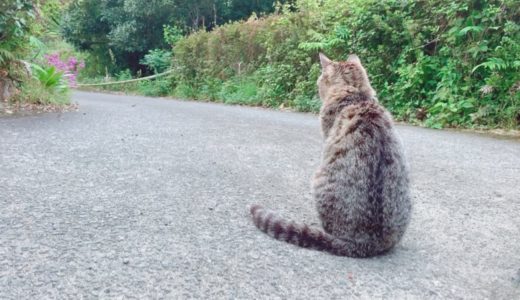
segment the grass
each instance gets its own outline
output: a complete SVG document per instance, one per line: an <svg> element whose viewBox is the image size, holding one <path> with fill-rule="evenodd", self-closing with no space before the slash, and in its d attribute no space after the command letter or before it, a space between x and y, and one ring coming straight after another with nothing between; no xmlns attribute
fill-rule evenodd
<svg viewBox="0 0 520 300"><path fill-rule="evenodd" d="M216 80L206 80L199 84L182 81L175 82L172 78L165 77L155 79L128 83L83 87L82 89L101 91L122 92L128 94L132 94L148 96L169 96L182 99L188 99L209 101L237 105L257 106L275 108L293 108L298 111L307 112L318 112L322 102L316 97L310 98L301 95L292 100L287 99L287 97L273 97L272 92L268 91L264 88L260 88L254 77L235 77L226 81ZM101 77L82 80L82 83L92 83L115 82L131 79L126 72L118 75L113 79L107 80Z"/></svg>
<svg viewBox="0 0 520 300"><path fill-rule="evenodd" d="M33 104L48 105L70 105L70 93L68 89L55 89L49 88L43 85L39 81L32 79L30 79L23 82L20 88L20 92L13 97L12 102L27 103Z"/></svg>

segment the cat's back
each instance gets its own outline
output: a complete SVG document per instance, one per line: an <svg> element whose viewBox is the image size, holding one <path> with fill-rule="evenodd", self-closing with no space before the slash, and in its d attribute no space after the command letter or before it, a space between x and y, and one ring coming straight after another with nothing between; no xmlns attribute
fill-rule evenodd
<svg viewBox="0 0 520 300"><path fill-rule="evenodd" d="M333 124L330 129L325 144L331 148L346 148L345 150L353 150L358 148L360 156L364 152L377 149L381 152L402 149L401 145L395 132L393 122L391 116L388 111L377 102L372 100L368 100L350 104L340 108L334 119ZM404 159L401 156L400 160Z"/></svg>
<svg viewBox="0 0 520 300"><path fill-rule="evenodd" d="M386 198L394 198L408 190L408 177L406 163L401 142L395 131L391 116L386 109L376 101L360 101L360 102L344 106L338 113L326 139L324 153L324 164L331 173L345 184L347 189L355 189L357 193L370 193L375 187L380 192L380 196Z"/></svg>
<svg viewBox="0 0 520 300"><path fill-rule="evenodd" d="M381 237L385 249L395 244L401 237L409 221L411 209L411 203L407 168L401 143L395 131L390 114L375 101L365 101L346 106L339 112L326 140L325 145L324 159L321 170L314 183L314 193L318 201L318 206L328 207L327 199L342 199L334 204L334 211L318 208L327 216L322 218L327 219L343 220L349 226L340 226L336 233L359 237L374 234Z"/></svg>

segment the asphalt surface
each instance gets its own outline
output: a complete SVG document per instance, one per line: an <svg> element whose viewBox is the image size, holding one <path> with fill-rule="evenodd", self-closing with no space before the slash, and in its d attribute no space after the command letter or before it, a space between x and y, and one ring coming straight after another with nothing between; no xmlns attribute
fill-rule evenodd
<svg viewBox="0 0 520 300"><path fill-rule="evenodd" d="M470 134L398 126L410 162L414 211L411 224L404 239L394 251L384 256L368 259L337 257L275 241L257 230L250 221L247 206L254 202L278 210L285 216L310 223L318 223L309 189L310 178L319 162L321 143L318 119L313 115L214 104L76 92L73 97L81 104L78 112L0 118L0 299L124 299L128 298L177 299L191 298L212 299L433 299L520 299L520 142Z"/></svg>

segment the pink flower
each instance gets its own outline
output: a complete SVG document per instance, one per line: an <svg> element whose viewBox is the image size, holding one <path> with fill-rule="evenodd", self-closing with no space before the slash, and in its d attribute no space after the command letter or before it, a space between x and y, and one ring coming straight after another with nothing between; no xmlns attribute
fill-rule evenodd
<svg viewBox="0 0 520 300"><path fill-rule="evenodd" d="M78 62L77 58L72 56L66 62L61 60L58 52L53 54L45 55L45 60L46 58L48 64L55 67L59 71L64 72L64 77L67 81L70 87L76 87L76 80L79 70L85 67L84 61Z"/></svg>

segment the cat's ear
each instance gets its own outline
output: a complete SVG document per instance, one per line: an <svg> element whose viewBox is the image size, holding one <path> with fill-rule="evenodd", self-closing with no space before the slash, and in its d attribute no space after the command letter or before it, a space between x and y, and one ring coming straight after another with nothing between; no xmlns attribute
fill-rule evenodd
<svg viewBox="0 0 520 300"><path fill-rule="evenodd" d="M348 57L347 61L349 62L353 62L361 64L361 62L359 58L356 54L350 54Z"/></svg>
<svg viewBox="0 0 520 300"><path fill-rule="evenodd" d="M322 69L324 69L329 65L333 62L332 61L322 53L320 52L319 54L320 62Z"/></svg>

